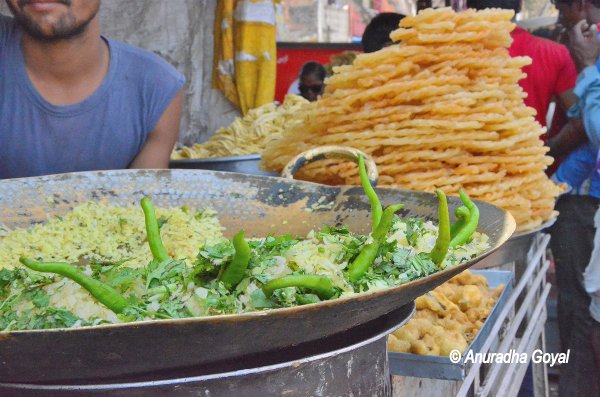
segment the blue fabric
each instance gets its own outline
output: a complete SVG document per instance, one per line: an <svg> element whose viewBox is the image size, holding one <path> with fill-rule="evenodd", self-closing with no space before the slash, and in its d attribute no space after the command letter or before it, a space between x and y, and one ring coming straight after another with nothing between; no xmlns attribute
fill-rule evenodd
<svg viewBox="0 0 600 397"><path fill-rule="evenodd" d="M582 118L586 132L590 141L595 148L600 147L600 78L600 62L596 67L590 66L586 68L579 74L574 92L580 100L567 112L569 117L573 117Z"/></svg>
<svg viewBox="0 0 600 397"><path fill-rule="evenodd" d="M596 171L596 163L598 150L593 147L589 142L576 149L567 156L558 169L554 177L560 182L568 183L573 189L573 193L578 194L582 193L580 190L584 181L590 178L590 186L589 195L596 198L600 198L600 177Z"/></svg>
<svg viewBox="0 0 600 397"><path fill-rule="evenodd" d="M589 142L569 154L557 170L555 177L558 181L567 183L574 188L574 193L579 193L582 183L590 177L590 188L589 195L596 198L600 198L600 178L597 159L600 143L600 58L595 68L591 66L586 68L579 74L574 92L580 100L568 112L569 117L582 118Z"/></svg>
<svg viewBox="0 0 600 397"><path fill-rule="evenodd" d="M127 168L142 148L151 132L171 101L184 84L184 77L165 61L152 53L115 41L104 38L109 47L110 59L108 73L98 89L81 103L65 106L56 106L45 100L34 87L27 73L21 49L21 31L12 18L0 16L0 179L79 171Z"/></svg>

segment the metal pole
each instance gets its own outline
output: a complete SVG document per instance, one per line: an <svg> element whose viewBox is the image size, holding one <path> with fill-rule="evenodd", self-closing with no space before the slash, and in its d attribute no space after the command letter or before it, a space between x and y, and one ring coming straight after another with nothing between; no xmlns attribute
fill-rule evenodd
<svg viewBox="0 0 600 397"><path fill-rule="evenodd" d="M319 42L323 42L324 40L324 0L317 0L317 41Z"/></svg>

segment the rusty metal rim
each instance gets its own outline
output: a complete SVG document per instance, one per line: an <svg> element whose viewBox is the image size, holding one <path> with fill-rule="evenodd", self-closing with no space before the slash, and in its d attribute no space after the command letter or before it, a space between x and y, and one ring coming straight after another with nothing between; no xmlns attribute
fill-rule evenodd
<svg viewBox="0 0 600 397"><path fill-rule="evenodd" d="M52 391L61 390L106 390L164 386L174 384L189 383L217 379L221 379L262 373L281 369L321 360L332 357L358 349L366 346L388 336L390 334L402 326L414 315L416 308L414 301L408 304L412 306L409 314L404 317L401 322L391 327L379 332L365 340L348 346L324 353L311 356L310 357L273 364L250 369L243 369L222 373L171 379L152 381L111 384L85 385L44 385L20 383L0 383L0 386L10 387L17 389L29 389L34 387L38 390Z"/></svg>

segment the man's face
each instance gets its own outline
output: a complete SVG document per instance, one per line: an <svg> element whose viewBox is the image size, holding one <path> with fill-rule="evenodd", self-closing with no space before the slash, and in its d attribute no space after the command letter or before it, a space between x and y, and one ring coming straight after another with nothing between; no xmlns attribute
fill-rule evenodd
<svg viewBox="0 0 600 397"><path fill-rule="evenodd" d="M588 24L594 24L596 25L600 23L600 8L596 7L592 2L588 0L588 1L584 0L584 6L583 6Z"/></svg>
<svg viewBox="0 0 600 397"><path fill-rule="evenodd" d="M309 101L312 102L317 100L319 96L323 94L324 88L323 80L322 80L317 76L313 74L309 74L301 78L299 85L299 89L302 96Z"/></svg>
<svg viewBox="0 0 600 397"><path fill-rule="evenodd" d="M565 28L569 29L576 25L579 21L584 20L586 16L581 1L577 0L572 2L560 0L556 0L555 6L559 12L558 20L558 24Z"/></svg>
<svg viewBox="0 0 600 397"><path fill-rule="evenodd" d="M27 33L37 39L48 41L54 41L72 38L82 33L97 14L99 9L100 0L6 0L9 7L15 18Z"/></svg>

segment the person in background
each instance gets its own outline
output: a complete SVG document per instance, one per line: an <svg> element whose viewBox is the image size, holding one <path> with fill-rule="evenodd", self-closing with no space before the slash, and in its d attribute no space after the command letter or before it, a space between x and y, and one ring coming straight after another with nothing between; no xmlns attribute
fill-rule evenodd
<svg viewBox="0 0 600 397"><path fill-rule="evenodd" d="M326 75L325 68L318 62L311 61L304 64L301 69L298 79L294 82L290 88L289 93L298 94L311 102L316 101L319 96L323 94L325 85L324 82ZM292 90L297 83L297 91Z"/></svg>
<svg viewBox="0 0 600 397"><path fill-rule="evenodd" d="M555 129L546 143L550 148L549 154L554 157L564 159L568 154L572 162L574 158L578 158L577 162L584 161L592 166L595 162L596 154L594 150L582 147L588 143L581 119L573 119L573 125L578 128L567 128L557 133ZM568 36L567 31L572 28L580 21L586 19L585 11L581 0L551 0L559 12L557 20L557 30L558 32L557 41L563 44L567 44ZM564 179L565 175L565 170L572 167L564 167L560 173L562 177L561 181L568 182L572 187L579 186L576 181L579 177L578 171L575 179L570 182ZM577 154L573 155L569 155L576 150ZM562 120L562 113L558 115ZM598 179L595 175L593 178Z"/></svg>
<svg viewBox="0 0 600 397"><path fill-rule="evenodd" d="M532 60L532 64L522 69L528 75L518 83L528 95L523 102L537 111L536 119L541 125L546 126L546 117L551 100L557 98L557 111L567 112L577 101L577 97L573 92L577 76L577 69L566 47L553 41L533 36L523 28L517 27L511 34L513 42L508 50L511 56L529 56ZM574 219L580 219L573 213L579 209L573 207L574 203L563 197L558 200L556 208L561 214L556 223L550 243L556 262L556 280L559 293L558 300L558 320L562 349L569 349L570 327L568 300L563 292L572 288L566 279L565 272L569 272L570 267L562 263L569 260L570 248L557 247L558 244L568 244L577 232L569 236L567 226L573 226ZM581 144L581 137L586 138L581 119L571 119L563 126L555 137L550 137L547 141L555 157L561 150L564 155ZM513 9L517 14L521 9L521 0L468 0L467 5L476 9L493 8ZM582 241L576 241L578 248L582 245ZM583 371L584 375L589 377L591 373ZM571 350L571 359L575 352ZM577 388L571 383L570 387ZM563 381L561 369L561 383ZM579 137L573 140L573 136Z"/></svg>
<svg viewBox="0 0 600 397"><path fill-rule="evenodd" d="M586 19L585 11L581 0L551 0L552 3L558 11L559 13L557 20L557 26L558 34L557 41L566 45L568 40L568 36L567 32L575 26L580 21Z"/></svg>
<svg viewBox="0 0 600 397"><path fill-rule="evenodd" d="M0 179L90 170L129 168L166 168L179 131L184 79L173 67L154 54L104 37L100 34L99 0L5 0L14 18L0 15Z"/></svg>
<svg viewBox="0 0 600 397"><path fill-rule="evenodd" d="M365 53L375 52L386 46L391 45L392 41L389 36L391 32L398 28L400 21L406 16L395 13L381 13L374 17L366 27L362 37L362 46ZM323 81L327 72L325 68L317 62L307 62L302 69L299 78L290 85L288 92L292 94L301 95L310 101L314 101L318 96L322 94L324 87ZM354 57L349 57L348 63L352 62ZM320 86L321 90L315 94L312 90L316 91ZM302 82L304 75L304 94L302 91L303 83Z"/></svg>
<svg viewBox="0 0 600 397"><path fill-rule="evenodd" d="M369 53L377 51L394 43L390 38L390 33L398 28L400 22L405 16L401 14L393 13L381 13L373 18L366 27L361 40L364 53Z"/></svg>
<svg viewBox="0 0 600 397"><path fill-rule="evenodd" d="M600 21L600 1L584 0L568 7L572 10L583 10L586 18L572 26L567 25L567 44L579 73L574 91L578 99L578 103L569 110L569 116L582 119L589 142L569 155L556 174L566 179L571 178L576 183L592 172L590 191L588 195L563 195L556 204L561 213L552 231L551 249L555 257L559 290L559 309L562 300L563 311L559 311L559 322L561 326L561 341L563 347L571 350L570 360L561 370L559 393L565 396L600 396L600 381L597 374L600 369L600 196L598 149L600 145L600 42L597 25ZM563 16L560 21L564 22L568 19ZM559 281L559 268L561 272Z"/></svg>
<svg viewBox="0 0 600 397"><path fill-rule="evenodd" d="M553 41L535 36L517 25L511 34L513 41L508 51L511 56L527 56L532 59L532 63L522 69L528 75L518 83L528 95L524 100L526 105L535 109L537 113L535 118L542 126L546 126L546 117L552 99L557 98L557 109L565 112L576 102L576 98L573 94L572 90L575 85L577 71L566 47ZM467 0L467 7L480 10L487 8L497 8L514 10L515 14L520 13L522 0ZM582 129L582 125L574 123L559 128Z"/></svg>

